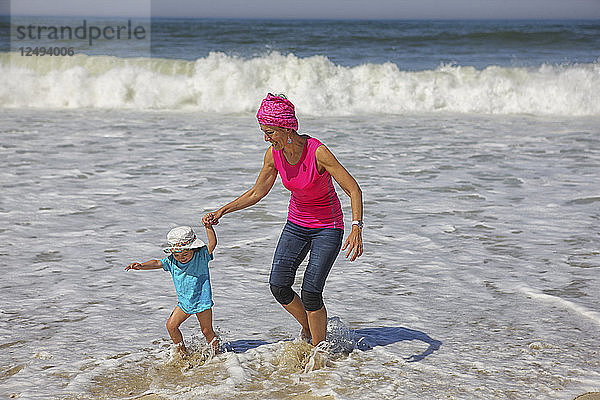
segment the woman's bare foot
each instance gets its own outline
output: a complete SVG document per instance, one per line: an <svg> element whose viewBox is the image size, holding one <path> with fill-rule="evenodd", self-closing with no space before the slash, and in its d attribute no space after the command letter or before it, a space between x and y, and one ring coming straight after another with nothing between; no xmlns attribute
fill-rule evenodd
<svg viewBox="0 0 600 400"><path fill-rule="evenodd" d="M302 340L310 344L312 344L312 338L311 334L309 330L303 328L300 335L301 340Z"/></svg>

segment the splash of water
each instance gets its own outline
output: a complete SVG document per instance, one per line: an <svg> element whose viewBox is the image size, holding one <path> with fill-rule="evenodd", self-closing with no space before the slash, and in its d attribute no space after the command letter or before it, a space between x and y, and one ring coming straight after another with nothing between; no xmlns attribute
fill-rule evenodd
<svg viewBox="0 0 600 400"><path fill-rule="evenodd" d="M329 345L329 351L332 353L341 353L348 354L352 352L357 346L358 341L355 333L354 333L343 323L339 317L328 318L327 329L327 335L326 339Z"/></svg>

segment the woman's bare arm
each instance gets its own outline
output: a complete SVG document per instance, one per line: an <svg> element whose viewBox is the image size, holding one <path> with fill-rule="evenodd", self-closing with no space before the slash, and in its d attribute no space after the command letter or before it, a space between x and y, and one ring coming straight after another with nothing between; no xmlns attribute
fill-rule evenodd
<svg viewBox="0 0 600 400"><path fill-rule="evenodd" d="M344 191L351 198L352 220L362 220L363 216L363 211L362 192L357 182L352 176L341 164L327 147L323 145L318 147L315 154L317 162L317 167L323 167L336 181ZM362 228L356 225L352 225L352 230L343 246L342 251L349 247L346 258L351 254L350 262L361 256L363 252L362 237Z"/></svg>
<svg viewBox="0 0 600 400"><path fill-rule="evenodd" d="M237 198L219 209L204 216L202 222L205 224L216 225L221 217L226 214L246 208L255 204L267 195L273 186L277 176L277 171L273 160L272 149L268 148L264 157L263 166L253 187Z"/></svg>

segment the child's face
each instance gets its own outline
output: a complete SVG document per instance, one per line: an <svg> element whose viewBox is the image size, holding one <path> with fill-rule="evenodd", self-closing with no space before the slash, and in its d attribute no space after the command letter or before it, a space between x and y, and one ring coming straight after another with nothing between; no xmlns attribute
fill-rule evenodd
<svg viewBox="0 0 600 400"><path fill-rule="evenodd" d="M177 251L173 251L172 253L175 259L180 262L182 263L186 263L190 261L193 257L194 251L191 249L184 249L186 250Z"/></svg>

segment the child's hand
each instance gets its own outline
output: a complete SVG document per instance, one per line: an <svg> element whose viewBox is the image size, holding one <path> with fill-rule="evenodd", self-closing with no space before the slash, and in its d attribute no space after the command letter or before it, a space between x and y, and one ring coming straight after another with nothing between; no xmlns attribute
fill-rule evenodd
<svg viewBox="0 0 600 400"><path fill-rule="evenodd" d="M203 217L202 222L205 227L207 227L218 224L220 216L216 214L218 213L216 212L211 212L209 213L208 213Z"/></svg>
<svg viewBox="0 0 600 400"><path fill-rule="evenodd" d="M142 265L139 263L135 262L128 265L125 269L127 271L131 269L138 270L142 269Z"/></svg>

